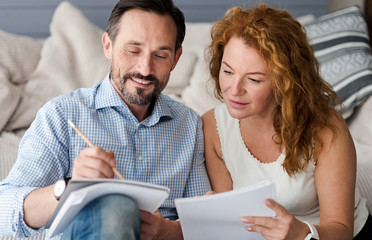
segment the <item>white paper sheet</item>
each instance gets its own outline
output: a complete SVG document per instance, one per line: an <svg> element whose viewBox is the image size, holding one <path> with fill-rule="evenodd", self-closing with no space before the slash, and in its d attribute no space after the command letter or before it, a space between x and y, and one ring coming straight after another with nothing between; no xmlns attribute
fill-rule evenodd
<svg viewBox="0 0 372 240"><path fill-rule="evenodd" d="M248 240L260 240L264 239L260 234L249 232L244 229L245 224L240 222L241 217L246 216L258 216L275 217L275 212L273 211L264 204L264 200L270 198L275 200L275 184L268 180L252 185L227 192L191 198L181 199L176 199L175 202L180 220L184 237L185 240L192 240L201 239L206 240L211 239L215 240L222 239L232 239L237 240L241 239Z"/></svg>

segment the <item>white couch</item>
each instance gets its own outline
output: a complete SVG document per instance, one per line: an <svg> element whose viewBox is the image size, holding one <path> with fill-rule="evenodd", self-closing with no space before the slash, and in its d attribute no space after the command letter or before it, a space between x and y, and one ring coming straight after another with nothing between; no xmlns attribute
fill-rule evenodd
<svg viewBox="0 0 372 240"><path fill-rule="evenodd" d="M16 158L19 141L36 114L37 109L54 96L69 92L79 87L89 87L102 80L109 70L109 63L104 57L100 41L103 31L88 21L80 11L68 3L62 3L56 10L50 26L52 35L44 41L37 40L0 31L0 181L6 177ZM201 115L206 111L219 103L213 96L213 86L209 80L208 67L203 54L210 41L210 31L211 23L187 23L186 37L183 46L183 54L176 68L171 74L171 78L164 92L192 108ZM367 198L369 211L372 212L372 179L369 175L372 170L372 123L372 98L367 96L359 96L347 119L357 149L358 161L357 184L363 196ZM301 19L303 23L313 21L312 15ZM369 88L363 91L371 95L372 83L369 83ZM34 239L42 239L43 235L31 238ZM323 24L319 20L315 24ZM368 69L372 69L372 63Z"/></svg>

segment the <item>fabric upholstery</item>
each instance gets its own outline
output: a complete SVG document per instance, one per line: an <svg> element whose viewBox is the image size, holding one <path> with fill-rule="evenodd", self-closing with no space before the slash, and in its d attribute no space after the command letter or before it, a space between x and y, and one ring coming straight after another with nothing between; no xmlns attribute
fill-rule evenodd
<svg viewBox="0 0 372 240"><path fill-rule="evenodd" d="M331 84L342 101L344 108L342 112L344 118L346 119L351 116L355 108L363 103L372 93L372 58L371 51L366 23L358 6L352 6L323 16L317 19L312 23L305 26L309 39L314 48L315 54L320 64L320 69L322 77Z"/></svg>

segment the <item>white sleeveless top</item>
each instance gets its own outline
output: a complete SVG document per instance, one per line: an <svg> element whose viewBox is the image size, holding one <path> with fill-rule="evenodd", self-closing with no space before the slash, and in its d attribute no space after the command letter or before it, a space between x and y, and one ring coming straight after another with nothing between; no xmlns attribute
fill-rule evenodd
<svg viewBox="0 0 372 240"><path fill-rule="evenodd" d="M320 221L319 210L319 204L314 177L315 167L314 161L310 162L305 172L295 175L295 177L290 177L284 170L282 166L285 156L284 150L276 160L270 163L262 163L251 154L245 145L241 135L239 124L239 120L232 118L229 114L225 104L220 104L215 109L215 117L220 140L223 159L232 179L234 189L252 184L269 179L275 183L276 191L276 201L283 206L299 220L306 221L313 224L318 225ZM366 200L360 196L356 188L355 195L354 228L354 236L363 228L368 216L368 211L366 205Z"/></svg>

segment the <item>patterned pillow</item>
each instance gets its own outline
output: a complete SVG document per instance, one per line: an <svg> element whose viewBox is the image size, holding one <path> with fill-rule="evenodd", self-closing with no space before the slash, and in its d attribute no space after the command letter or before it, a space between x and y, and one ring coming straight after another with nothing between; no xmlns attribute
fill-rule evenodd
<svg viewBox="0 0 372 240"><path fill-rule="evenodd" d="M368 34L367 25L358 6L352 6L323 16L317 19L312 24L304 25L310 42L314 48L315 54L320 64L320 72L323 78L331 84L343 103L343 109L342 114L345 119L351 116L355 108L363 103L372 93L372 57Z"/></svg>

